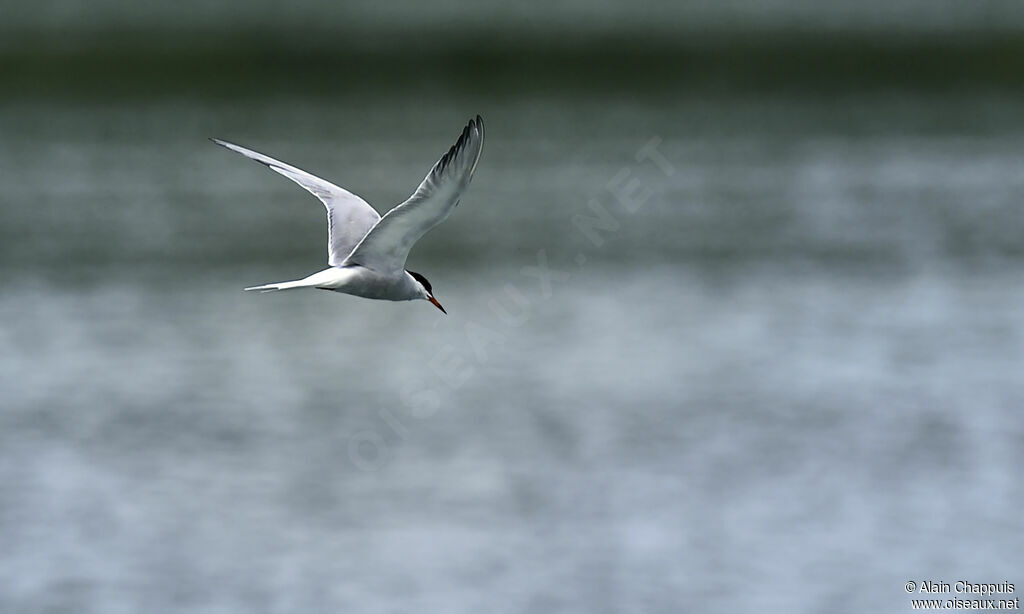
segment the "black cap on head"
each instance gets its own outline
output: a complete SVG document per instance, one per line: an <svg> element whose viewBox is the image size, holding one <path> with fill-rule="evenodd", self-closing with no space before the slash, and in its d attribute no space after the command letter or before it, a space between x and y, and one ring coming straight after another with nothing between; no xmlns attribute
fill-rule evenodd
<svg viewBox="0 0 1024 614"><path fill-rule="evenodd" d="M423 285L429 294L432 294L432 289L431 285L427 279L422 275L418 273L411 271L407 271L408 273L422 285Z"/></svg>

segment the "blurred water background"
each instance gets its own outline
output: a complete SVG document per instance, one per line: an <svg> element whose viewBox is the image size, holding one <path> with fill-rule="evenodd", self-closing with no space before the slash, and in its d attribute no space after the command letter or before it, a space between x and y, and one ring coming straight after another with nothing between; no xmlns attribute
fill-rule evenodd
<svg viewBox="0 0 1024 614"><path fill-rule="evenodd" d="M1024 4L1007 1L554 2L541 9L499 1L453 4L158 2L33 2L5 7L0 41L0 612L857 612L909 610L908 580L1024 583L1022 373L1024 362L1024 171ZM418 244L408 266L428 276L449 317L422 303L379 303L328 293L242 294L242 286L295 278L325 266L322 205L288 181L205 140L212 136L240 142L344 185L383 210L402 200L476 112L487 120L488 141L474 182L457 213ZM614 195L625 184L638 199L626 207Z"/></svg>

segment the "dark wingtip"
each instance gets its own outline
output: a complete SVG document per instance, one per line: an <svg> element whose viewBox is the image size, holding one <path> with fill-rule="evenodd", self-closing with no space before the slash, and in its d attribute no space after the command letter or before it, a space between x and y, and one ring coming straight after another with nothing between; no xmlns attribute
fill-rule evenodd
<svg viewBox="0 0 1024 614"><path fill-rule="evenodd" d="M478 114L476 117L476 123L477 129L482 139L484 132L484 125L482 117Z"/></svg>

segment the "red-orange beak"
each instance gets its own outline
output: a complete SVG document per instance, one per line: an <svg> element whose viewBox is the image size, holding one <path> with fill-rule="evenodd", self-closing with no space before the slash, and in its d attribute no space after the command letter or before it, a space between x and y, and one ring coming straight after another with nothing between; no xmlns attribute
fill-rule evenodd
<svg viewBox="0 0 1024 614"><path fill-rule="evenodd" d="M439 302L432 296L428 297L428 299L430 302L444 313L447 314L446 310L445 310Z"/></svg>

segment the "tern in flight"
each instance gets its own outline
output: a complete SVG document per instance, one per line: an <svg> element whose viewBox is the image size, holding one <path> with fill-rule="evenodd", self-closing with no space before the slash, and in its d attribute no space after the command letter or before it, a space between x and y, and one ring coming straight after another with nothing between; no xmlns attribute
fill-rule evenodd
<svg viewBox="0 0 1024 614"><path fill-rule="evenodd" d="M328 242L328 268L301 279L250 287L244 290L267 292L308 288L324 289L372 299L399 301L425 299L445 313L444 309L433 295L431 285L424 276L404 268L410 249L425 233L445 220L458 204L474 173L482 151L484 128L480 115L467 124L457 141L436 163L410 197L382 217L362 198L340 187L297 168L243 147L218 139L212 139L215 143L259 162L296 183L317 197L327 208Z"/></svg>

